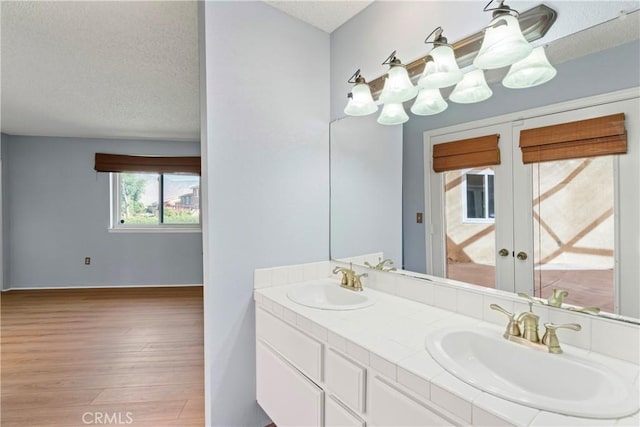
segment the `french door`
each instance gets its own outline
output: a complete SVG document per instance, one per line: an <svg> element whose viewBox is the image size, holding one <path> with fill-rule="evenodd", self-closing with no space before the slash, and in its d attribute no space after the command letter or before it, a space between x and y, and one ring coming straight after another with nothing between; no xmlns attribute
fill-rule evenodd
<svg viewBox="0 0 640 427"><path fill-rule="evenodd" d="M569 289L573 299L567 301L581 306L598 305L604 310L638 317L640 310L637 280L640 275L638 254L639 238L640 162L639 101L634 99L546 114L537 111L530 118L493 124L445 133L432 131L425 134L425 184L427 210L430 214L427 241L427 271L434 275L504 290L548 298L554 287ZM583 158L524 165L519 145L520 131L593 118L624 112L629 151L625 155ZM499 133L500 164L436 173L427 161L434 144L484 136Z"/></svg>
<svg viewBox="0 0 640 427"><path fill-rule="evenodd" d="M511 122L430 137L430 145L497 134L501 160L500 164L438 173L432 172L427 176L430 199L431 238L428 247L427 271L434 275L514 292L531 292L532 288L522 286L533 282L532 261L528 254L531 250L531 242L527 241L525 233L519 236L521 240L516 252L514 231L516 214L513 209L518 205L513 195L523 193L520 188L527 180L514 178L527 169L521 163L513 159L514 134ZM518 253L522 259L514 262ZM515 276L523 276L516 282Z"/></svg>

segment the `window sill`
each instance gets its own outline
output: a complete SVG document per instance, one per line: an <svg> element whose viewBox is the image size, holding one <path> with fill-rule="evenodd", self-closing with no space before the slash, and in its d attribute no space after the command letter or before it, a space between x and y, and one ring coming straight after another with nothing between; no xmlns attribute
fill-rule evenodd
<svg viewBox="0 0 640 427"><path fill-rule="evenodd" d="M203 229L199 228L183 228L177 227L155 228L132 228L115 228L111 227L107 229L109 233L160 233L158 234L167 233L201 233Z"/></svg>
<svg viewBox="0 0 640 427"><path fill-rule="evenodd" d="M481 218L475 219L468 219L464 218L462 222L464 224L493 224L495 223L495 219L479 219Z"/></svg>

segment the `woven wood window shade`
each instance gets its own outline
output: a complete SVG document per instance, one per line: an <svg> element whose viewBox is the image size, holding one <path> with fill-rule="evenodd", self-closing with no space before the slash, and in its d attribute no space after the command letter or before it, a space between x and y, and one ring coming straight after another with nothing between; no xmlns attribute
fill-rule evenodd
<svg viewBox="0 0 640 427"><path fill-rule="evenodd" d="M615 154L623 154L627 152L627 136L625 128L625 119L624 112L608 116L521 131L520 136L520 144L524 164L548 161L561 160Z"/></svg>
<svg viewBox="0 0 640 427"><path fill-rule="evenodd" d="M484 166L496 165L500 164L500 152L498 146L499 134L485 136L437 144L433 145L433 168L435 172L439 172Z"/></svg>
<svg viewBox="0 0 640 427"><path fill-rule="evenodd" d="M187 173L201 175L201 160L200 156L182 157L137 156L96 153L95 158L95 170L99 172L141 172L164 173Z"/></svg>

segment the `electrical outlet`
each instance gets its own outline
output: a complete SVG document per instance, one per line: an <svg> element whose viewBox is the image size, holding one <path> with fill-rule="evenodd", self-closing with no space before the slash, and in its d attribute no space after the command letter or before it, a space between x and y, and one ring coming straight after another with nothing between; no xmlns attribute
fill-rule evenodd
<svg viewBox="0 0 640 427"><path fill-rule="evenodd" d="M419 223L423 223L423 213L419 212L416 215L416 222Z"/></svg>
<svg viewBox="0 0 640 427"><path fill-rule="evenodd" d="M85 257L84 262L85 265L90 265L91 263L91 258L89 257Z"/></svg>

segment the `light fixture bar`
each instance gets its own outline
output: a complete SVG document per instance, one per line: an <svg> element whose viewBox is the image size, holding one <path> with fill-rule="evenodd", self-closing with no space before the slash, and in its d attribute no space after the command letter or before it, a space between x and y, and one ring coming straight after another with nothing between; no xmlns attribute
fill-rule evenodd
<svg viewBox="0 0 640 427"><path fill-rule="evenodd" d="M544 36L554 23L557 17L556 11L543 4L541 4L520 14L518 19L522 33L526 40L530 42L540 39ZM472 35L452 44L457 63L460 68L466 67L472 64L474 58L480 49L483 40L484 32L480 31ZM406 69L411 80L415 83L419 78L424 68L425 61L430 55L426 55L406 65ZM383 88L386 75L385 74L373 80L369 84L373 98L377 100Z"/></svg>

